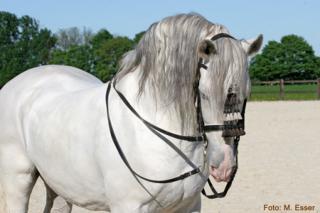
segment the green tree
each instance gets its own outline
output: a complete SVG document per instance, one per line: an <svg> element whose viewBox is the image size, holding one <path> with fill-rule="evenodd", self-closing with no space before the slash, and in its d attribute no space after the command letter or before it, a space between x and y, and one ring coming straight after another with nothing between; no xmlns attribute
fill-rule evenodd
<svg viewBox="0 0 320 213"><path fill-rule="evenodd" d="M93 34L90 29L85 28L81 31L78 27L72 27L71 28L61 29L56 34L57 41L57 45L51 53L49 64L56 64L73 66L88 72L94 74L94 58L92 49L91 44L93 38Z"/></svg>
<svg viewBox="0 0 320 213"><path fill-rule="evenodd" d="M316 65L318 69L316 71L317 78L320 78L320 57L317 57L316 60L316 64L318 65Z"/></svg>
<svg viewBox="0 0 320 213"><path fill-rule="evenodd" d="M51 56L49 63L52 64L60 64L72 66L82 69L96 76L102 80L107 81L117 70L119 61L124 53L131 49L132 49L134 42L126 37L112 37L114 36L104 29L91 37L89 44L81 44L80 39L75 43L76 39L68 39L68 37L73 37L69 35L76 35L75 38L81 38L78 33L69 33L66 31L60 30L60 39L58 36L58 41L65 41L64 44L71 44L69 45L63 45L61 48L61 43L58 43L57 47L52 51Z"/></svg>
<svg viewBox="0 0 320 213"><path fill-rule="evenodd" d="M19 38L19 32L18 28L19 24L19 19L13 14L6 12L0 12L0 88L18 72L19 68L17 56L17 50L15 45Z"/></svg>
<svg viewBox="0 0 320 213"><path fill-rule="evenodd" d="M146 31L141 31L141 32L136 34L133 40L133 41L135 44L139 43L140 39L142 38Z"/></svg>
<svg viewBox="0 0 320 213"><path fill-rule="evenodd" d="M250 69L250 74L253 79L264 80L287 79L285 80L306 79L313 79L317 77L317 73L319 73L319 66L317 66L317 59L312 48L302 37L295 35L287 35L282 38L280 42L271 41L266 45L261 54L256 56L252 62Z"/></svg>
<svg viewBox="0 0 320 213"><path fill-rule="evenodd" d="M102 29L96 33L92 38L90 42L90 45L92 49L92 64L93 70L92 74L93 74L98 77L99 77L97 69L98 65L99 66L101 60L103 60L103 56L99 53L101 48L103 45L103 44L112 39L113 39L113 35L107 30L106 29ZM102 71L100 70L99 72L101 73Z"/></svg>
<svg viewBox="0 0 320 213"><path fill-rule="evenodd" d="M99 49L103 43L104 44L107 41L113 38L113 36L108 30L104 29L103 29L99 31L98 32L98 33L94 35L90 43L91 43L91 44L94 50L95 49Z"/></svg>
<svg viewBox="0 0 320 213"><path fill-rule="evenodd" d="M52 51L51 56L49 63L50 64L56 64L73 66L93 74L93 61L92 50L90 46L86 45L72 45L74 46L70 46L67 50L56 49Z"/></svg>
<svg viewBox="0 0 320 213"><path fill-rule="evenodd" d="M20 55L22 52L23 54L20 66L23 70L37 66L47 64L49 57L50 49L55 45L56 41L50 31L46 29L39 29L39 25L37 21L28 16L24 16L20 18L20 23L19 28L21 29L20 34L20 38L16 45L18 49L17 53Z"/></svg>
<svg viewBox="0 0 320 213"><path fill-rule="evenodd" d="M101 79L103 81L107 81L114 74L115 74L119 67L119 62L124 53L125 53L133 48L134 42L128 38L126 37L117 37L108 40L101 44L100 48L96 49L96 55L99 60L97 60L95 68L97 75L97 77Z"/></svg>
<svg viewBox="0 0 320 213"><path fill-rule="evenodd" d="M28 16L17 17L13 14L6 12L0 12L0 86L3 86L6 82L25 70L47 63L49 59L50 50L54 46L56 41L50 31L46 29L40 29L38 22L34 19Z"/></svg>

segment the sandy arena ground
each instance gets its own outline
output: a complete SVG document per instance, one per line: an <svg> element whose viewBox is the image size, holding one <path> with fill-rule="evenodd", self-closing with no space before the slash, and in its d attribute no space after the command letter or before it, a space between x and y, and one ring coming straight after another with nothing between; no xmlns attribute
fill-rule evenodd
<svg viewBox="0 0 320 213"><path fill-rule="evenodd" d="M226 198L218 200L208 200L203 198L203 212L208 213L249 213L272 212L303 212L320 213L320 101L296 102L291 102L252 102L248 103L246 118L247 135L241 139L239 149L239 160L240 168L232 186ZM42 184L40 181L36 186L31 198L30 213L40 213L44 205L45 192ZM302 205L315 206L313 210L307 211L299 211L295 210L295 204ZM74 206L73 213L86 213L90 212ZM290 206L291 210L285 210L284 205ZM265 205L270 208L264 210Z"/></svg>

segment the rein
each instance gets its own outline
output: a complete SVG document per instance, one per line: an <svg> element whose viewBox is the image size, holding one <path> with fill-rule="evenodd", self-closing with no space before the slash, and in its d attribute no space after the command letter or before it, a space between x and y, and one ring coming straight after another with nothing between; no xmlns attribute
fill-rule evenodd
<svg viewBox="0 0 320 213"><path fill-rule="evenodd" d="M224 197L227 193L232 184L234 178L237 170L238 161L237 150L238 144L240 137L245 134L244 129L244 115L246 100L243 105L241 112L242 119L238 119L229 121L224 121L224 124L212 125L205 125L203 120L201 108L201 101L199 88L200 74L200 68L207 69L207 65L203 64L201 57L198 64L196 80L194 84L197 119L199 136L186 136L173 133L163 129L145 120L132 106L122 93L115 88L115 81L111 80L108 85L105 98L106 102L107 117L111 138L122 160L133 175L134 176L149 182L162 184L169 183L181 180L201 172L200 167L193 168L194 169L172 178L161 180L157 180L144 177L135 171L130 164L123 151L115 134L113 126L111 121L109 109L109 95L112 87L125 105L148 129L163 140L161 133L170 137L185 141L203 143L204 147L204 161L203 165L205 166L206 162L206 155L208 144L206 132L217 131L223 131L222 136L225 137L234 137L234 152L236 156L236 166L231 178L228 182L223 192L218 193L213 186L209 178L208 179L208 183L214 195L207 195L204 189L202 190L202 194L208 198L211 199ZM239 102L235 93L230 89L226 100L224 113L236 113L240 112L238 108L234 106ZM221 33L211 37L212 41L222 38L227 38L236 39L229 34ZM174 146L173 144L169 144L167 145ZM178 148L174 147L176 151Z"/></svg>
<svg viewBox="0 0 320 213"><path fill-rule="evenodd" d="M135 171L131 166L122 150L114 132L114 131L110 117L109 108L109 100L108 102L112 82L110 82L107 88L106 97L107 117L108 119L109 129L112 139L121 158L127 167L133 175L138 177L149 182L158 183L169 183L181 180L198 173L200 172L200 168L198 167L188 172L182 174L173 178L162 180L156 180L144 177L136 172ZM130 110L133 114L137 116L151 131L154 130L158 131L162 133L178 139L190 141L199 141L199 137L197 136L184 136L175 134L162 129L150 123L141 117L134 109L129 103L122 93L115 88L115 84L113 82L113 87L121 99Z"/></svg>

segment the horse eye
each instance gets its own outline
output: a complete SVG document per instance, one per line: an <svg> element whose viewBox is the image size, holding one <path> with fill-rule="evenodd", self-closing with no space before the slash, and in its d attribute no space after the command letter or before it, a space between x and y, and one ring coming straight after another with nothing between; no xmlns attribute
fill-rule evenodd
<svg viewBox="0 0 320 213"><path fill-rule="evenodd" d="M209 100L208 96L201 92L200 93L201 98L205 100Z"/></svg>
<svg viewBox="0 0 320 213"><path fill-rule="evenodd" d="M212 51L212 47L211 49L208 45L208 47L206 47L205 52L208 56Z"/></svg>

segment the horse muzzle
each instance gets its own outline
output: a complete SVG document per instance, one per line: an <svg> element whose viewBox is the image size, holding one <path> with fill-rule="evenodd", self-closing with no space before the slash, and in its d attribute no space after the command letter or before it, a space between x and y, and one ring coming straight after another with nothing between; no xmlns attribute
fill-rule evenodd
<svg viewBox="0 0 320 213"><path fill-rule="evenodd" d="M222 181L227 182L230 180L234 173L236 169L237 165L236 156L234 155L238 154L234 152L233 147L225 144L223 145L222 146L222 151L224 155L224 157L220 164L217 166L210 165L210 174L217 182L221 182Z"/></svg>
<svg viewBox="0 0 320 213"><path fill-rule="evenodd" d="M221 182L226 182L230 181L230 180L234 173L236 169L236 166L234 166L230 168L220 171L219 172L219 168L215 168L214 166L210 166L210 175L216 180L214 181Z"/></svg>

